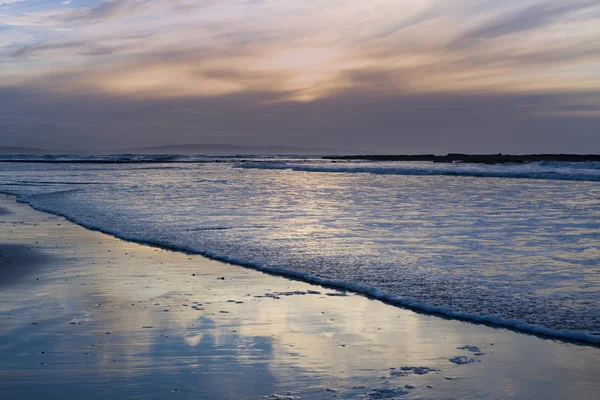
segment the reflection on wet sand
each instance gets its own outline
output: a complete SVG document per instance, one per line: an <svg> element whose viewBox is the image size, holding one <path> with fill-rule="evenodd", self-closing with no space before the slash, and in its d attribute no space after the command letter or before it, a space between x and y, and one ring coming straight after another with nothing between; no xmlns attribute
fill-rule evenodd
<svg viewBox="0 0 600 400"><path fill-rule="evenodd" d="M13 260L4 268L24 268L32 265L32 256L46 267L33 269L0 287L0 393L3 398L63 398L164 398L171 395L189 398L259 398L278 394L285 398L391 398L402 394L403 398L592 398L600 389L600 350L596 347L571 344L416 313L357 296L278 277L193 256L121 241L68 223L64 219L43 214L5 198L1 200L14 212L2 216L1 254ZM13 251L15 245L28 246L30 252ZM479 347L457 349L466 345Z"/></svg>

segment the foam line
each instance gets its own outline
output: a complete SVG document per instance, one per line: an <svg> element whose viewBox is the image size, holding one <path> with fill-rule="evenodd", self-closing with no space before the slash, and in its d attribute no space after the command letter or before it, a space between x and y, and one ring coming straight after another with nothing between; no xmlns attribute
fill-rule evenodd
<svg viewBox="0 0 600 400"><path fill-rule="evenodd" d="M516 169L512 170L506 167L502 170L468 169L414 167L416 168L405 167L359 166L307 165L266 162L254 162L233 165L235 168L252 169L283 170L288 170L304 172L347 173L363 173L383 175L433 176L452 176L494 178L529 179L555 180L600 182L600 174L597 169L593 169L593 173L586 173L580 170L576 172L564 172L557 170L534 170Z"/></svg>
<svg viewBox="0 0 600 400"><path fill-rule="evenodd" d="M208 251L180 245L176 243L138 236L127 235L120 232L84 222L70 216L33 203L22 197L17 197L18 202L28 204L34 209L63 217L67 220L91 230L98 231L127 241L156 246L172 250L201 255L208 258L273 274L294 278L310 283L337 288L360 294L364 294L376 299L400 306L430 313L439 314L449 317L469 321L487 323L498 326L507 327L531 333L571 340L600 344L600 336L578 331L560 330L555 330L525 323L522 321L475 314L455 312L451 308L433 306L397 295L391 295L368 285L351 283L346 281L322 278L311 274L295 271L278 266L273 266L232 257Z"/></svg>

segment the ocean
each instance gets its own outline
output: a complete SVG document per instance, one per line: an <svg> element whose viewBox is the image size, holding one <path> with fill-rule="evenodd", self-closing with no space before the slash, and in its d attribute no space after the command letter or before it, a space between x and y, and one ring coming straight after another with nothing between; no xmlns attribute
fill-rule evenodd
<svg viewBox="0 0 600 400"><path fill-rule="evenodd" d="M90 157L64 156L26 157L26 162L18 162L16 157L3 157L0 163L0 192L16 195L19 200L37 209L61 215L81 225L125 239L196 253L228 262L366 294L400 306L552 336L600 343L600 163L454 164L422 162L347 162L297 157L212 157L119 155Z"/></svg>

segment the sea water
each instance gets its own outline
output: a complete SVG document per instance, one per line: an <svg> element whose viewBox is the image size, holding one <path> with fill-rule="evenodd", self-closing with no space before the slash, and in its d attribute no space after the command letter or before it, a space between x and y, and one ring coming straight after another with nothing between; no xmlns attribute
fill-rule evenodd
<svg viewBox="0 0 600 400"><path fill-rule="evenodd" d="M334 162L312 158L222 158L200 157L105 156L97 157L29 157L26 162L0 162L0 191L12 194L36 208L64 216L84 226L124 238L198 253L222 260L360 292L401 305L432 312L566 338L600 343L600 163L542 163L487 165L416 162Z"/></svg>

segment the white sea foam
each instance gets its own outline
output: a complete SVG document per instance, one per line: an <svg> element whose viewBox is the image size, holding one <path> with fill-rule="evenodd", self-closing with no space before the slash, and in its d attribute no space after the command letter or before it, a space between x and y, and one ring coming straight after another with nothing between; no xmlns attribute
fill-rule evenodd
<svg viewBox="0 0 600 400"><path fill-rule="evenodd" d="M542 163L508 164L491 165L447 163L413 162L396 162L368 163L330 163L300 164L265 161L239 164L235 165L237 168L256 169L289 170L307 172L354 173L364 173L384 175L447 176L481 177L496 178L531 179L590 181L600 182L600 163L596 162L578 163Z"/></svg>

